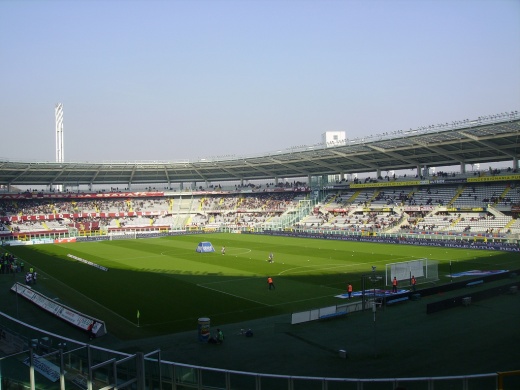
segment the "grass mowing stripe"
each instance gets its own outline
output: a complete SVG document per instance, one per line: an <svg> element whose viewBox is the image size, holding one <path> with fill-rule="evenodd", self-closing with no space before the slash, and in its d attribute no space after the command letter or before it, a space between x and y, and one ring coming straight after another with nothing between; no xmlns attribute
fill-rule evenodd
<svg viewBox="0 0 520 390"><path fill-rule="evenodd" d="M333 296L345 291L347 281L351 282L356 290L360 290L362 276L370 272L373 265L378 265L378 272L385 273L384 264L425 257L439 261L439 276L476 269L501 269L516 262L510 254L462 249L348 242L329 240L218 233L214 234L143 239L9 248L8 249L40 272L53 277L41 281L41 285L66 304L100 319L110 318L109 331L126 335L132 333L137 309L141 314L141 325L156 335L192 329L198 317L210 315L221 323L238 322L273 315L313 309L342 303ZM109 268L110 272L104 272L66 257L68 252ZM204 254L196 253L195 249L199 241L211 241L217 252ZM266 277L275 275L276 293L268 295ZM271 264L266 261L270 252L275 254L275 262ZM222 246L226 246L226 255L219 254Z"/></svg>

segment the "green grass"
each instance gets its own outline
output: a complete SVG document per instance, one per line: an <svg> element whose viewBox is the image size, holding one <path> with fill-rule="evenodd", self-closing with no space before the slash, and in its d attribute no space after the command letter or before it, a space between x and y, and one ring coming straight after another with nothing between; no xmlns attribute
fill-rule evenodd
<svg viewBox="0 0 520 390"><path fill-rule="evenodd" d="M120 338L137 338L191 330L199 317L210 317L213 324L224 324L338 304L343 302L334 296L345 292L347 283L351 281L355 290L361 288L361 276L371 272L371 267L376 266L378 271L384 272L385 264L426 257L439 262L440 283L449 282L450 260L452 273L475 269L509 269L515 267L514 255L498 252L386 244L377 244L311 239L232 234L209 234L133 240L10 247L9 251L25 261L26 267L33 266L39 273L38 288L49 296L86 314L105 321L108 331ZM217 252L200 254L195 252L197 243L203 240L212 242ZM67 257L68 253L110 268L106 272ZM276 291L267 291L267 276L273 277L276 287ZM275 262L271 264L267 261L270 252L274 252ZM222 256L219 249L226 246L226 254ZM139 309L140 315L138 328L137 313Z"/></svg>

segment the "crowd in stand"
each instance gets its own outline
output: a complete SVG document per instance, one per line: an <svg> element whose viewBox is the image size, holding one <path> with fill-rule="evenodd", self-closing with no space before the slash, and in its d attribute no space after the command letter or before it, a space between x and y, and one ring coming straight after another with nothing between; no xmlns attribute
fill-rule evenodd
<svg viewBox="0 0 520 390"><path fill-rule="evenodd" d="M180 213L191 216L194 221L193 226L203 226L209 222L231 225L238 227L249 226L261 223L282 213L295 206L295 199L298 194L293 192L272 192L242 193L238 195L206 196L189 197L185 199L163 197L159 198L111 199L77 200L71 199L62 200L50 199L15 199L0 200L0 217L53 216L47 219L10 221L6 220L0 224L1 231L6 233L31 232L46 230L52 230L45 226L52 223L57 224L64 228L68 226L90 226L94 225L99 229L110 227L119 228L138 226L148 227L157 224L164 224L165 217ZM159 216L127 216L131 212L158 212ZM125 215L112 218L100 217L98 213L125 213Z"/></svg>
<svg viewBox="0 0 520 390"><path fill-rule="evenodd" d="M90 199L59 198L5 199L0 199L0 217L12 217L43 215L55 217L51 219L9 221L5 218L0 225L0 234L46 231L80 226L85 229L109 229L179 225L183 228L189 226L200 228L210 225L234 228L256 227L278 218L298 207L298 201L311 195L308 191L300 192L295 188L305 183L294 182L278 185L268 184L258 191L238 191L234 193L210 194L200 194L181 197L158 197ZM475 207L482 207L490 203L506 206L520 205L520 188L513 183L491 186L485 183L481 185L466 186L461 193L457 195L458 185L430 187L368 188L359 193L354 190L333 191L305 217L296 222L295 227L317 229L337 229L353 231L388 231L393 228L403 231L417 230L434 232L446 230L453 225L466 232L475 230L490 233L499 232L507 224L490 225L496 218L494 214L478 212L468 215L440 209L432 213L433 208L443 206L444 202L470 199ZM101 217L98 213L127 213L131 212L153 212L153 215L126 215L113 218ZM412 208L416 206L429 206L428 211ZM296 190L276 192L275 188L286 188ZM246 189L260 189L253 185L245 185ZM510 218L519 216L510 213ZM80 213L94 214L85 216Z"/></svg>

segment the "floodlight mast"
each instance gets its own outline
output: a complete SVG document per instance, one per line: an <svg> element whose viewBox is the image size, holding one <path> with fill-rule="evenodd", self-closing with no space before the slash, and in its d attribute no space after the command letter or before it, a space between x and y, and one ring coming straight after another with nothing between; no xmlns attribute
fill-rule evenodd
<svg viewBox="0 0 520 390"><path fill-rule="evenodd" d="M56 162L64 162L64 155L63 132L63 103L57 103L55 109L56 134Z"/></svg>
<svg viewBox="0 0 520 390"><path fill-rule="evenodd" d="M58 103L55 107L55 114L56 136L56 162L59 163L64 162L64 150L63 127L63 103ZM55 187L60 191L64 190L62 185L59 185Z"/></svg>

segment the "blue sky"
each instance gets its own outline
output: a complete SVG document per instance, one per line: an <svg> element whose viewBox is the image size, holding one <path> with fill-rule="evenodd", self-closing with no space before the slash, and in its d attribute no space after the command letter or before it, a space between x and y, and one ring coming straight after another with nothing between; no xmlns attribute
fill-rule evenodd
<svg viewBox="0 0 520 390"><path fill-rule="evenodd" d="M520 109L520 0L353 1L304 0L168 1L51 1L1 0L0 5L0 130L2 135L0 159L55 161L55 103L64 103L65 161L194 160L228 155L243 156L320 143L324 131L345 131L348 138L466 119Z"/></svg>

